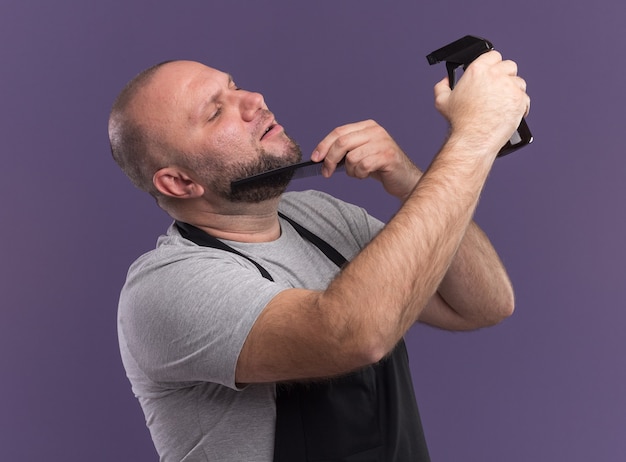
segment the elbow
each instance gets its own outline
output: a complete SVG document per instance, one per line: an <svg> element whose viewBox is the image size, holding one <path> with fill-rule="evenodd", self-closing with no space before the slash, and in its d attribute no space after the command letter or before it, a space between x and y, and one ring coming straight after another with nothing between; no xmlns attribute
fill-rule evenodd
<svg viewBox="0 0 626 462"><path fill-rule="evenodd" d="M513 291L511 289L507 294L500 297L491 304L492 309L488 310L489 314L486 318L486 326L490 326L498 324L513 315L515 308L515 299Z"/></svg>
<svg viewBox="0 0 626 462"><path fill-rule="evenodd" d="M513 315L515 307L515 301L512 294L506 297L500 297L482 305L482 309L478 309L471 315L463 316L462 326L458 330L473 330L492 327L501 323L509 317Z"/></svg>
<svg viewBox="0 0 626 462"><path fill-rule="evenodd" d="M355 331L347 338L342 343L339 351L343 351L351 369L357 369L378 363L390 353L399 339L394 339L392 335L386 335L378 329L364 328Z"/></svg>
<svg viewBox="0 0 626 462"><path fill-rule="evenodd" d="M503 297L499 304L500 308L499 310L501 319L499 320L501 321L513 315L515 308L515 295L513 289L511 285L509 285L509 289Z"/></svg>
<svg viewBox="0 0 626 462"><path fill-rule="evenodd" d="M515 299L513 293L511 293L511 296L506 305L504 305L503 314L503 319L505 319L513 315L513 314L515 310Z"/></svg>
<svg viewBox="0 0 626 462"><path fill-rule="evenodd" d="M498 286L498 290L494 290L489 298L486 311L487 315L488 325L496 325L513 315L515 308L515 294L511 283L507 280Z"/></svg>
<svg viewBox="0 0 626 462"><path fill-rule="evenodd" d="M361 342L362 344L355 352L354 358L357 365L357 367L363 367L378 363L389 354L393 347L382 341L370 341L368 342Z"/></svg>
<svg viewBox="0 0 626 462"><path fill-rule="evenodd" d="M349 373L377 363L384 359L388 355L391 350L382 345L371 343L367 344L363 341L359 346L351 345L343 349L343 366L341 367L340 374Z"/></svg>
<svg viewBox="0 0 626 462"><path fill-rule="evenodd" d="M494 326L502 322L508 318L513 315L514 309L514 305L508 306L502 306L498 309L493 311L484 324L484 327Z"/></svg>
<svg viewBox="0 0 626 462"><path fill-rule="evenodd" d="M346 298L343 293L338 297L330 297L327 292L317 298L317 319L323 321L320 330L323 334L324 342L328 342L328 351L332 351L333 360L339 372L350 372L377 363L388 355L393 349L402 336L395 324L381 319L361 305L357 307L351 298Z"/></svg>
<svg viewBox="0 0 626 462"><path fill-rule="evenodd" d="M386 335L381 329L369 325L362 319L346 319L341 322L335 323L332 329L327 330L327 333L331 335L333 347L336 357L338 363L342 372L348 372L377 363L387 356L395 345L390 335Z"/></svg>

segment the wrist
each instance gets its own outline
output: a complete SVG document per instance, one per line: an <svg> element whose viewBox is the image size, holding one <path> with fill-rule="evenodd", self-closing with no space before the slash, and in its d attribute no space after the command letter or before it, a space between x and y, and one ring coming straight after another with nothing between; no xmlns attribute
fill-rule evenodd
<svg viewBox="0 0 626 462"><path fill-rule="evenodd" d="M494 137L490 134L478 132L470 132L452 129L444 146L446 151L450 151L459 155L468 160L472 158L481 159L485 159L493 161L501 148L506 142L494 141Z"/></svg>

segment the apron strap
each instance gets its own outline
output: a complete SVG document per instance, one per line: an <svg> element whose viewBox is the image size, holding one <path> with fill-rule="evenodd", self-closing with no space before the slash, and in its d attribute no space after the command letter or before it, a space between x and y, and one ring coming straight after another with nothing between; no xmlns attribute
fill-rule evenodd
<svg viewBox="0 0 626 462"><path fill-rule="evenodd" d="M255 265L265 279L273 281L273 279L267 270L251 258L247 256L216 238L196 227L187 223L176 221L175 224L179 231L182 237L191 241L198 245L217 249L233 253L246 259ZM302 226L294 220L288 217L282 213L278 212L279 216L290 223L302 238L307 240L317 247L328 258L340 268L347 262L347 259L333 247L321 238Z"/></svg>

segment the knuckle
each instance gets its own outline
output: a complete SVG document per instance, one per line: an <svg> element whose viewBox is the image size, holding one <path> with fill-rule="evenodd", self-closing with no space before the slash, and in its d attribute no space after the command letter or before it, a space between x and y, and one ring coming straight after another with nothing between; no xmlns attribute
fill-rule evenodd
<svg viewBox="0 0 626 462"><path fill-rule="evenodd" d="M335 141L335 146L340 149L343 150L345 150L346 149L348 145L348 141L347 137L342 135L343 136L339 136Z"/></svg>
<svg viewBox="0 0 626 462"><path fill-rule="evenodd" d="M490 53L500 61L502 60L502 54L497 50L491 50Z"/></svg>
<svg viewBox="0 0 626 462"><path fill-rule="evenodd" d="M335 138L341 136L343 133L343 127L336 127L331 131L330 135Z"/></svg>
<svg viewBox="0 0 626 462"><path fill-rule="evenodd" d="M361 162L353 168L353 176L356 178L361 179L365 179L369 175L369 171L365 164L365 162Z"/></svg>

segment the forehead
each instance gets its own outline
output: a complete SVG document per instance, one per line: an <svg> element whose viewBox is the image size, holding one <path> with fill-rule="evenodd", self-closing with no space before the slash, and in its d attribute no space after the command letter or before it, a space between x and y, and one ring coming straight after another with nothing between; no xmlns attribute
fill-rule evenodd
<svg viewBox="0 0 626 462"><path fill-rule="evenodd" d="M158 96L165 98L181 99L190 96L206 95L211 92L218 92L230 83L231 79L229 74L193 61L176 61L164 65L155 75L149 86L153 97Z"/></svg>
<svg viewBox="0 0 626 462"><path fill-rule="evenodd" d="M223 89L228 87L232 80L229 74L193 61L176 61L165 65L156 73L146 89L143 100L146 105L157 111L165 111L172 116L180 111L191 117L201 111L218 97Z"/></svg>

